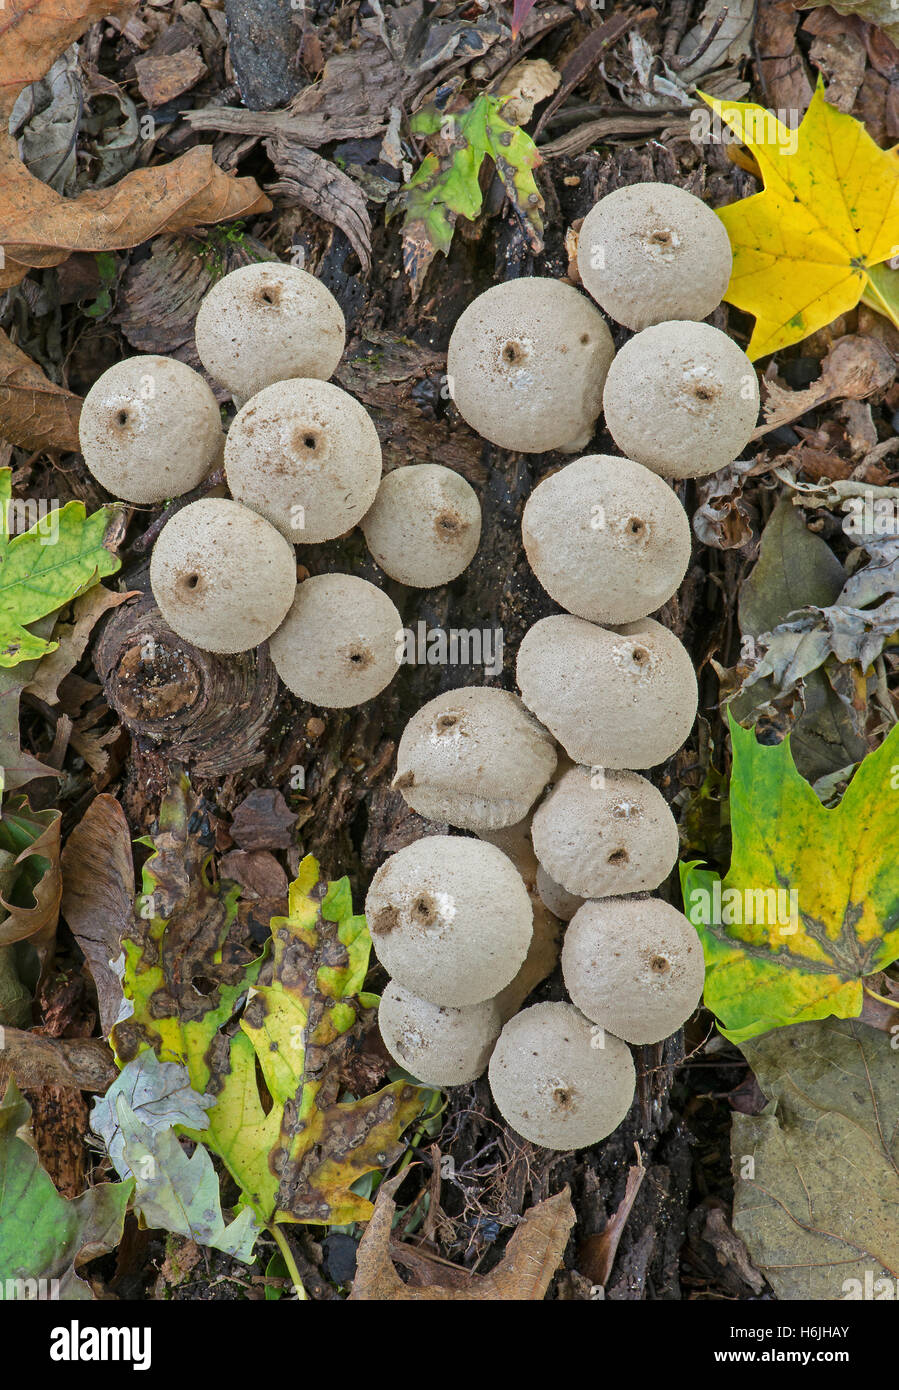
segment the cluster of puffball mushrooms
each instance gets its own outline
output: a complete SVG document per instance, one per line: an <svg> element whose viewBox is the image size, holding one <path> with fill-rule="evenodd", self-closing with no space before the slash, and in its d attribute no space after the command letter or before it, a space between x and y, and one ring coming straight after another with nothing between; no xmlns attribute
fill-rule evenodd
<svg viewBox="0 0 899 1390"><path fill-rule="evenodd" d="M673 596L690 562L690 522L667 480L702 476L733 462L748 441L758 416L758 386L750 361L726 335L701 321L718 305L729 280L732 254L722 223L700 200L674 186L650 183L617 190L594 205L579 232L578 268L583 286L609 316L635 333L617 354L600 311L573 285L534 276L507 282L480 294L458 318L447 352L450 394L464 421L493 444L522 453L584 450L600 413L623 456L581 456L542 480L526 503L522 525L525 553L537 579L564 612L536 622L519 645L516 694L491 687L465 687L437 697L413 715L400 740L394 785L419 815L477 836L427 835L390 856L374 876L364 908L378 956L391 977L378 1010L382 1036L391 1055L420 1081L440 1087L469 1083L488 1069L494 1101L511 1127L533 1143L564 1150L594 1144L620 1125L634 1098L635 1071L628 1045L661 1042L690 1017L702 993L704 959L696 932L681 912L649 894L669 875L678 854L678 829L662 794L641 774L677 752L696 718L697 685L689 655L671 631L648 616ZM456 472L434 464L404 465L383 477L378 435L362 405L329 381L345 349L344 315L324 285L297 267L264 262L225 275L204 299L196 323L196 350L209 375L231 393L239 409L225 437L215 397L203 377L178 360L144 355L105 371L86 397L80 427L85 464L109 492L133 503L155 503L191 491L222 466L231 498L205 496L176 510L158 535L151 558L150 585L165 622L185 641L217 653L243 652L267 640L280 679L300 698L332 709L364 703L385 688L397 670L401 615L382 589L354 575L324 573L297 584L294 542L325 542L360 524L372 556L388 577L427 589L458 577L478 550L481 520L476 494ZM569 922L560 959L570 1002L539 1003L508 1016L507 999L532 950L533 898L514 859L526 839L537 857L535 890L548 911Z"/></svg>

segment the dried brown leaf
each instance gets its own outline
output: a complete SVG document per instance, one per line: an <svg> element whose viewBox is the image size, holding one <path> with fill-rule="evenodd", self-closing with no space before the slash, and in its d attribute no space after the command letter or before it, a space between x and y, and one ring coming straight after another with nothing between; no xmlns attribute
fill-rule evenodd
<svg viewBox="0 0 899 1390"><path fill-rule="evenodd" d="M24 88L44 76L57 56L63 52L95 21L132 7L131 0L7 0L0 10L0 116L4 127L17 97Z"/></svg>
<svg viewBox="0 0 899 1390"><path fill-rule="evenodd" d="M0 242L6 249L5 269L0 270L0 289L18 283L31 268L58 265L73 251L99 252L133 247L164 231L175 232L267 211L272 206L253 178L235 178L216 167L210 146L196 146L169 163L133 171L111 187L91 190L68 200L32 176L18 158L14 140L0 135Z"/></svg>
<svg viewBox="0 0 899 1390"><path fill-rule="evenodd" d="M26 905L8 900L0 893L0 907L6 914L0 924L0 948L27 939L36 947L42 967L46 964L55 936L61 896L60 839L61 814L58 810L32 811L25 796L10 799L4 808L4 815L17 818L36 838L15 858L14 891L11 896L27 899Z"/></svg>
<svg viewBox="0 0 899 1390"><path fill-rule="evenodd" d="M593 1285L605 1286L610 1275L622 1234L646 1172L638 1148L638 1162L629 1168L624 1195L615 1213L608 1221L603 1231L590 1236L580 1246L577 1259L579 1271L590 1279Z"/></svg>
<svg viewBox="0 0 899 1390"><path fill-rule="evenodd" d="M122 808L112 795L101 794L91 803L82 819L69 835L61 857L62 875L62 912L89 965L97 991L102 1031L106 1035L116 1021L123 995L120 977L111 969L111 961L119 957L123 932L133 924L134 876L129 828Z"/></svg>
<svg viewBox="0 0 899 1390"><path fill-rule="evenodd" d="M78 452L78 422L82 403L80 397L51 382L36 363L12 343L4 332L0 329L0 437L28 449L39 451L51 449Z"/></svg>
<svg viewBox="0 0 899 1390"><path fill-rule="evenodd" d="M239 848L250 851L261 849L288 848L295 842L296 814L289 807L278 789L256 789L248 794L234 811L231 829L231 835Z"/></svg>
<svg viewBox="0 0 899 1390"><path fill-rule="evenodd" d="M118 606L139 591L120 593L114 592L101 585L96 585L73 602L72 621L58 623L52 636L60 645L40 661L34 674L24 689L29 693L51 705L59 703L59 683L73 670L85 651L93 628L105 612Z"/></svg>
<svg viewBox="0 0 899 1390"><path fill-rule="evenodd" d="M439 1275L440 1264L423 1274L418 1260L411 1279L423 1282L402 1283L390 1254L390 1240L395 1208L393 1194L406 1174L402 1173L381 1184L373 1213L359 1246L356 1275L350 1299L354 1301L509 1301L542 1300L560 1264L575 1220L568 1187L529 1210L513 1233L500 1264L488 1275L478 1275L455 1269Z"/></svg>
<svg viewBox="0 0 899 1390"><path fill-rule="evenodd" d="M859 401L891 384L896 375L896 368L890 353L883 343L872 337L848 334L838 340L823 361L821 377L804 390L792 391L780 386L774 381L766 381L767 397L763 406L766 423L754 432L752 439L762 438L772 430L795 420L814 407L835 399Z"/></svg>
<svg viewBox="0 0 899 1390"><path fill-rule="evenodd" d="M6 1027L3 1036L3 1047L0 1051L0 1091L5 1091L10 1075L14 1077L19 1087L32 1089L46 1085L76 1088L93 1092L104 1092L118 1074L110 1047L101 1039L83 1038L57 1039L29 1031Z"/></svg>

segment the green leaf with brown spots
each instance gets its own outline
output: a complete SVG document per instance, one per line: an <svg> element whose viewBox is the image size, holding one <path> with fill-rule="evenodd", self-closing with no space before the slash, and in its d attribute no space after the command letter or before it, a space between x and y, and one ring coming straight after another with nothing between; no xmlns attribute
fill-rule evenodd
<svg viewBox="0 0 899 1390"><path fill-rule="evenodd" d="M218 1154L242 1190L241 1204L252 1209L261 1222L294 1221L341 1224L369 1218L371 1203L349 1190L357 1179L394 1161L402 1152L401 1132L424 1108L421 1089L399 1081L370 1096L341 1101L341 1068L371 1026L376 997L362 992L372 943L363 916L353 914L348 880L321 882L317 862L307 855L289 891L289 915L271 921L271 937L262 956L252 962L228 939L236 910L236 892L212 880L208 855L190 828L201 818L186 779L180 780L163 803L153 856L145 864L139 917L131 936L123 942L126 961L123 987L135 1011L111 1031L120 1063L151 1046L161 1060L184 1064L194 1090L214 1097L206 1128L178 1130Z"/></svg>
<svg viewBox="0 0 899 1390"><path fill-rule="evenodd" d="M341 1102L341 1064L358 1046L371 1023L376 997L360 991L367 971L371 943L364 916L353 914L348 880L321 882L315 858L306 856L289 890L289 915L271 920L272 944L231 1045L231 1071L211 1113L204 1141L213 1145L241 1185L245 1198L265 1220L342 1224L369 1218L372 1203L349 1190L357 1179L394 1161L402 1152L400 1133L423 1109L423 1092L400 1080L367 1097ZM266 1114L256 1076L258 1065L272 1106Z"/></svg>
<svg viewBox="0 0 899 1390"><path fill-rule="evenodd" d="M413 132L430 137L433 148L398 196L390 215L404 210L403 257L414 300L420 291L425 274L438 249L448 255L458 215L473 221L482 211L483 197L479 179L484 158L490 157L534 253L543 247L542 213L545 207L532 171L542 162L534 141L517 125L512 124L501 114L506 98L482 92L472 104L456 111L441 111L433 105L420 110L411 122Z"/></svg>
<svg viewBox="0 0 899 1390"><path fill-rule="evenodd" d="M228 1063L228 1040L219 1030L228 1025L262 965L262 959L250 960L248 952L228 939L236 914L239 889L214 881L210 873L211 855L194 830L199 807L185 776L174 782L161 806L158 829L150 843L156 852L145 862L133 930L121 941L126 963L122 988L134 1011L111 1030L110 1038L120 1066L151 1046L161 1061L181 1062L188 1068L195 1091L216 1093L221 1088Z"/></svg>
<svg viewBox="0 0 899 1390"><path fill-rule="evenodd" d="M115 1249L121 1241L127 1205L135 1186L133 1179L115 1183L99 1183L72 1200L66 1200L55 1187L48 1173L42 1168L35 1150L17 1132L30 1121L31 1109L10 1078L4 1095L0 1092L0 1289L7 1299L48 1297L62 1301L93 1300L91 1285L78 1275L82 1265L102 1253ZM25 1281L48 1280L44 1293L34 1281L29 1287L16 1284Z"/></svg>
<svg viewBox="0 0 899 1390"><path fill-rule="evenodd" d="M895 848L899 835L899 726L895 726L878 749L863 759L838 806L826 808L795 767L788 740L774 746L760 744L752 731L741 728L730 716L733 757L730 798L733 845L731 865L724 879L694 862L680 866L685 912L701 936L706 960L705 1004L718 1016L723 1034L736 1044L781 1026L830 1017L853 1018L862 1010L864 977L879 972L899 957L899 876L895 871Z"/></svg>

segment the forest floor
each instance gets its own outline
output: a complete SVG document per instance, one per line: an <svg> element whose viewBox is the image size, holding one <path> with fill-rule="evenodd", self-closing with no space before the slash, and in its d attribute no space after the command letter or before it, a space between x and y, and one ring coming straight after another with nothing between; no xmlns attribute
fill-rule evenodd
<svg viewBox="0 0 899 1390"><path fill-rule="evenodd" d="M652 180L680 185L718 209L760 190L751 162L713 134L699 92L802 117L820 76L827 101L859 120L883 150L899 141L899 51L872 22L782 0L733 0L708 44L720 6L689 0L627 5L536 2L514 39L502 4L308 0L305 5L184 0L79 8L85 21L62 49L59 0L39 0L42 69L17 113L14 133L29 171L64 198L100 198L64 225L59 206L13 215L0 191L0 239L11 250L1 300L0 465L12 467L13 498L98 508L111 501L87 471L72 435L79 402L105 368L134 353L170 354L200 370L192 326L202 297L224 272L263 258L300 263L332 291L347 318L347 351L334 379L371 412L387 469L430 460L456 470L476 489L484 517L480 548L470 567L447 587L422 592L383 579L358 529L326 545L298 547L299 576L348 571L383 586L410 627L501 634L502 673L486 676L482 665L408 665L379 697L354 710L322 710L295 700L275 678L265 650L229 660L179 648L163 624L149 590L149 556L165 507L127 507L116 539L122 567L98 600L56 613L59 660L0 670L0 730L8 796L26 791L32 812L56 812L63 848L99 795L118 800L132 841L154 835L173 771L187 771L195 799L184 856L211 854L214 874L242 886L232 944L256 952L304 854L314 854L327 878L348 877L357 911L382 860L430 830L391 786L398 740L412 713L445 688L486 682L514 690L518 644L533 622L557 610L529 569L521 543L521 510L534 487L564 456L514 454L485 443L461 419L446 391L446 344L459 313L486 287L523 274L577 280L572 237L597 198L624 185ZM791 731L798 768L828 805L897 717L890 625L862 662L856 629L799 684L777 673L744 688L756 638L805 605L832 605L842 585L804 543L824 544L843 575L852 550L836 503L894 479L899 332L865 303L755 365L779 398L737 465L675 488L693 522L694 555L683 586L658 616L690 650L700 682L699 716L686 746L651 775L680 821L682 861L702 860L723 874L730 860L730 747L724 697L769 746ZM576 1223L549 1289L554 1299L741 1300L776 1296L733 1227L732 1117L759 1115L767 1102L746 1057L704 1009L666 1043L636 1048L638 1097L625 1122L603 1143L573 1154L540 1149L515 1136L493 1107L486 1079L450 1091L416 1132L415 1160L392 1195L400 1212L390 1251L413 1285L491 1272L528 1210L569 1187ZM32 935L39 962L19 958L21 981L31 992L24 1015L0 995L0 1018L17 1044L0 1061L30 1102L35 1151L66 1199L115 1176L89 1124L90 1105L115 1073L103 1026L104 1000L68 914L63 850L62 915ZM522 97L521 124L539 148L540 237L486 161L481 215L457 219L447 255L402 236L401 188L428 148L408 122L427 102L497 90L517 64L540 60L561 76L552 96ZM255 1299L281 1292L286 1273L267 1233L254 1266L185 1237L141 1227L129 1213L119 1245L79 1269L97 1296L125 1299ZM211 190L172 174L163 218L135 204L104 242L102 201L137 168L159 170L201 147L247 184L233 220L216 221ZM292 1253L310 1298L345 1298L353 1282L362 1224L292 1226ZM346 1092L365 1096L386 1082L393 1066L373 1023L342 1077ZM725 303L708 320L746 349L753 317ZM768 574L756 577L752 613L737 606L769 526ZM535 987L533 1001L566 997L558 968ZM104 883L87 915L122 912ZM588 452L617 452L601 420ZM0 58L0 92L22 81ZM387 977L375 964L366 987L377 993ZM661 893L680 907L676 875ZM227 420L235 404L216 386ZM631 335L613 325L616 349Z"/></svg>

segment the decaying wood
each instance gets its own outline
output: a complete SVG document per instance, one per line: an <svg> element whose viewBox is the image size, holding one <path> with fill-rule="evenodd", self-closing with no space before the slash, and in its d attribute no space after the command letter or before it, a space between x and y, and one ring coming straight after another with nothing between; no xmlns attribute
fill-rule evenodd
<svg viewBox="0 0 899 1390"><path fill-rule="evenodd" d="M264 759L260 747L280 697L278 680L265 645L254 652L225 657L199 650L177 637L165 623L151 599L145 597L120 609L105 627L93 659L108 702L135 739L164 750L168 758L191 769L198 779L214 779L258 765Z"/></svg>

